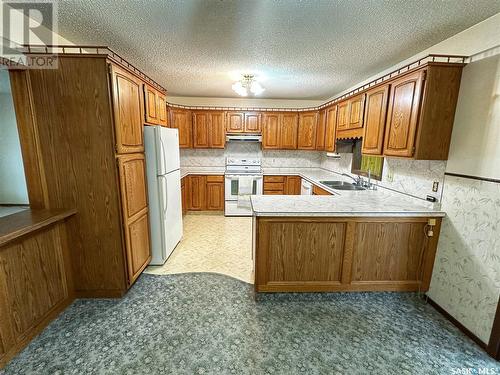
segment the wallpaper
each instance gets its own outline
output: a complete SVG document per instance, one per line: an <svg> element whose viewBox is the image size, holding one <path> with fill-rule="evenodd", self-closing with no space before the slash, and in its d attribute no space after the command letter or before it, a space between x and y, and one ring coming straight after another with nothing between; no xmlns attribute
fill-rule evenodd
<svg viewBox="0 0 500 375"><path fill-rule="evenodd" d="M500 184L450 176L445 176L442 209L448 213L442 226L432 280L428 295L449 313L480 338L483 342L488 343L500 293Z"/></svg>

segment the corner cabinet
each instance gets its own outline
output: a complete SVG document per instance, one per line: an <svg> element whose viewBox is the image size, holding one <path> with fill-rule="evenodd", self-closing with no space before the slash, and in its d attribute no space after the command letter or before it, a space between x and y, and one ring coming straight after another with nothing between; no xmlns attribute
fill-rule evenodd
<svg viewBox="0 0 500 375"><path fill-rule="evenodd" d="M120 153L144 152L143 135L143 125L144 113L142 84L140 80L125 70L114 65L111 65L111 73L115 129L116 139L116 151Z"/></svg>
<svg viewBox="0 0 500 375"><path fill-rule="evenodd" d="M120 188L120 192L122 204L122 212L127 258L128 280L129 286L133 283L151 260L149 236L148 207L147 199L145 167L145 160L143 154L131 154L129 155L122 155L117 157L119 169Z"/></svg>

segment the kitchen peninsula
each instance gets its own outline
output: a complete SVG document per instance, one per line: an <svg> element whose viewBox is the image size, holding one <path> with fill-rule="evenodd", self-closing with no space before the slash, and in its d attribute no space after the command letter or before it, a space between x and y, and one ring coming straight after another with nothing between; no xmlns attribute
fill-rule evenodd
<svg viewBox="0 0 500 375"><path fill-rule="evenodd" d="M333 194L322 196L252 196L254 239L255 291L260 292L305 292L338 291L427 291L430 283L443 212L435 210L426 202L384 189L357 191L334 191L313 178L308 178L312 183Z"/></svg>

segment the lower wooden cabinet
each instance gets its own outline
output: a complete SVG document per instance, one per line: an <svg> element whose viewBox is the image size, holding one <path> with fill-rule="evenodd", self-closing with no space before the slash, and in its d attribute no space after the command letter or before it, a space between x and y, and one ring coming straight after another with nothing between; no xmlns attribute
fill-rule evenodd
<svg viewBox="0 0 500 375"><path fill-rule="evenodd" d="M189 177L185 177L181 179L181 198L182 210L182 214L185 215L188 209L188 186L187 188L188 182L186 181L190 178Z"/></svg>
<svg viewBox="0 0 500 375"><path fill-rule="evenodd" d="M125 236L126 258L128 274L128 283L131 285L149 263L151 256L149 238L148 206L147 199L145 171L145 161L143 153L139 154L122 155L118 157L118 161L120 180L120 188L122 203L123 221Z"/></svg>
<svg viewBox="0 0 500 375"><path fill-rule="evenodd" d="M301 177L297 176L283 176L285 175L273 176L269 175L264 177L263 192L266 195L300 195L301 189Z"/></svg>
<svg viewBox="0 0 500 375"><path fill-rule="evenodd" d="M184 178L185 181L184 186L185 192L183 195L183 202L186 206L186 211L206 211L204 210L220 211L224 210L224 175L189 175Z"/></svg>
<svg viewBox="0 0 500 375"><path fill-rule="evenodd" d="M316 185L313 185L313 195L332 195L331 193L320 187Z"/></svg>

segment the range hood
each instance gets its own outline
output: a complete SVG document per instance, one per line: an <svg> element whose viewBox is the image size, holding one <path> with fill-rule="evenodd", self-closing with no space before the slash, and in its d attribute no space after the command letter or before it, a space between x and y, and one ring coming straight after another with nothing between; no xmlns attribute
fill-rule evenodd
<svg viewBox="0 0 500 375"><path fill-rule="evenodd" d="M226 137L226 141L229 142L237 141L240 142L262 142L262 136L257 134L235 134L231 135L227 135Z"/></svg>

